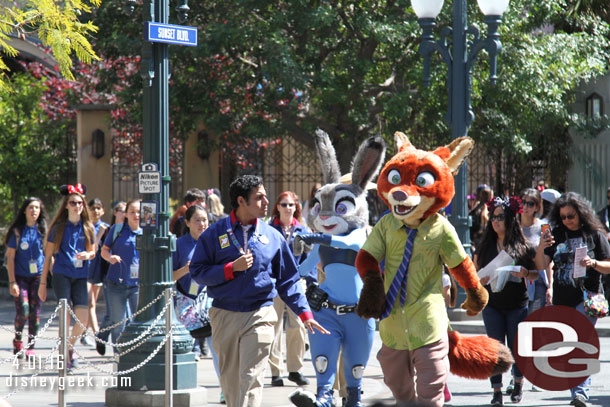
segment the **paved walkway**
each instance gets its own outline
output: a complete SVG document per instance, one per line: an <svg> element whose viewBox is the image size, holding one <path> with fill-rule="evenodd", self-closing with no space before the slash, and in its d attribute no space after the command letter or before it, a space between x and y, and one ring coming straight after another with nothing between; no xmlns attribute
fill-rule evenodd
<svg viewBox="0 0 610 407"><path fill-rule="evenodd" d="M590 407L610 407L610 337L610 317L599 321L598 328L601 344L601 372L594 376L591 391ZM491 398L491 389L488 381L467 380L451 375L447 383L455 396L448 406L487 406ZM375 356L382 343L376 334L373 352L365 373L363 384L365 405L370 405L375 401L381 400L388 404L392 403L391 394L383 382L383 378L379 364ZM104 394L109 377L93 370L89 370L94 382L94 387L71 387L65 396L70 406L92 407L103 406L105 398ZM14 407L31 407L57 406L57 391L47 382L45 386L38 385L18 392L9 399ZM568 407L570 400L568 391L558 392L532 392L529 383L520 406L529 407L547 406ZM220 390L210 358L203 358L198 364L198 385L207 388L208 405L220 407L219 400ZM287 396L298 387L284 378L285 387L270 387L270 373L267 369L263 401L263 407L291 406ZM10 364L0 365L0 397L4 397L16 387L7 386L12 375L31 371L24 365L20 371ZM11 328L14 315L12 301L8 298L5 290L0 289L0 325ZM0 359L10 358L12 346L12 334L4 330L0 330ZM108 357L100 357L94 349L78 345L77 350L88 358L90 362L98 364L110 361ZM475 319L471 319L465 322L453 322L463 332L482 330L482 321ZM303 373L311 380L308 390L315 391L315 374L311 363L308 358ZM52 340L41 341L37 349L39 355L47 355L53 344ZM41 323L45 322L54 308L50 301L44 305ZM57 336L57 321L51 325L47 336ZM84 383L87 378L86 369L83 373L76 375L74 380L81 378ZM54 377L53 373L46 373L39 376L50 380ZM111 370L112 364L106 364L99 367ZM506 406L511 404L509 398L505 397ZM508 373L505 377L505 383L509 383Z"/></svg>

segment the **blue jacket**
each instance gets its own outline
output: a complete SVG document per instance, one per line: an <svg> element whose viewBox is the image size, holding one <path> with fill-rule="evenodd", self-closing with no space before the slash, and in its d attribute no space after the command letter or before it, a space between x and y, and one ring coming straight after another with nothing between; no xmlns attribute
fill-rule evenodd
<svg viewBox="0 0 610 407"><path fill-rule="evenodd" d="M187 233L176 240L176 250L172 255L172 270L175 271L185 266L188 261L191 260L197 243L189 233ZM190 298L195 299L205 286L197 284L188 273L175 282L183 294Z"/></svg>
<svg viewBox="0 0 610 407"><path fill-rule="evenodd" d="M264 222L257 220L248 233L248 249L252 252L254 259L252 267L245 271L232 273L232 263L242 255L239 249L233 242L234 237L242 248L244 243L242 225L238 222L233 211L229 217L210 226L199 238L190 265L191 276L196 282L207 286L209 296L215 299L212 306L230 311L249 312L273 304L273 299L277 294L302 320L311 319L312 315L300 284L296 264L284 237L276 230Z"/></svg>
<svg viewBox="0 0 610 407"><path fill-rule="evenodd" d="M111 254L120 256L122 261L110 265L108 271L106 278L111 281L128 286L134 286L138 285L139 267L139 253L136 249L136 236L142 234L142 229L132 231L128 224L125 223L113 244L114 229L118 226L116 224L112 226L107 235L103 244L111 249ZM137 265L137 271L134 278L133 272Z"/></svg>
<svg viewBox="0 0 610 407"><path fill-rule="evenodd" d="M49 233L48 242L60 245L58 252L54 254L54 262L52 272L64 275L71 278L87 278L89 261L82 261L81 267L76 268L74 263L77 253L82 252L86 250L86 239L81 220L76 225L67 220L61 242L55 242L57 231L57 225L54 225Z"/></svg>
<svg viewBox="0 0 610 407"><path fill-rule="evenodd" d="M14 232L12 233L7 243L7 247L12 248L16 250L15 256L14 269L16 275L24 277L30 277L37 276L41 274L44 262L44 258L42 237L36 225L32 227L25 225L22 229L18 243ZM29 267L30 260L36 261L37 273L31 273Z"/></svg>
<svg viewBox="0 0 610 407"><path fill-rule="evenodd" d="M289 242L287 239L291 253L293 253L293 243L295 236L300 234L311 233L310 229L303 225L295 218L293 218L293 230ZM306 281L308 285L314 282L317 282L317 269L315 264L307 274L305 270L299 269L299 272ZM268 223L282 234L286 240L286 237L283 228L278 217L275 217ZM296 264L299 265L303 263L309 254L305 252L298 256L294 256Z"/></svg>

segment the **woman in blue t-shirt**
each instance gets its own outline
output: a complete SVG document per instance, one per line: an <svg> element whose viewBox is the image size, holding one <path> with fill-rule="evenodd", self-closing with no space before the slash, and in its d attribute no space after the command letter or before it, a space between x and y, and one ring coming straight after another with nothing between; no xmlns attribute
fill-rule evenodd
<svg viewBox="0 0 610 407"><path fill-rule="evenodd" d="M113 325L134 313L137 307L138 293L139 261L139 253L136 249L136 236L141 235L142 231L140 227L140 199L135 199L128 202L126 206L126 215L124 223L112 225L103 244L101 255L110 265L105 280L107 296L106 300L109 307L109 324ZM125 326L124 323L112 329L111 333L113 342L116 343Z"/></svg>
<svg viewBox="0 0 610 407"><path fill-rule="evenodd" d="M25 354L29 357L34 355L34 345L30 340L38 333L41 303L38 294L44 260L43 244L47 231L47 215L42 201L35 197L30 197L23 202L13 222L9 227L7 235L7 248L6 255L10 294L14 297L16 312L14 325L17 332L13 341L13 354L19 354L18 358L23 358L22 332L27 320L29 337L27 349Z"/></svg>
<svg viewBox="0 0 610 407"><path fill-rule="evenodd" d="M46 279L51 267L52 260L53 289L58 300L66 298L72 307L76 316L85 327L88 322L88 303L87 286L88 264L95 257L94 244L94 228L90 220L85 200L86 186L79 184L74 185L64 185L60 187L60 193L65 196L59 210L50 226L50 230L45 250L45 258L40 285L38 293L41 300L45 301L47 297ZM69 352L67 364L69 369L78 367L78 359L74 357L72 349L76 340L85 330L77 323L73 326L70 340L71 346Z"/></svg>

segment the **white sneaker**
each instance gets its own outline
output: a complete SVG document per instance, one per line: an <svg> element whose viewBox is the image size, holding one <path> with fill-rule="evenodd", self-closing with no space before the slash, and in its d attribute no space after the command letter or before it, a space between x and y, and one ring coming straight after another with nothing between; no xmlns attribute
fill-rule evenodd
<svg viewBox="0 0 610 407"><path fill-rule="evenodd" d="M88 336L83 336L80 341L81 345L82 345L90 347L95 347L96 345L95 341L91 338Z"/></svg>

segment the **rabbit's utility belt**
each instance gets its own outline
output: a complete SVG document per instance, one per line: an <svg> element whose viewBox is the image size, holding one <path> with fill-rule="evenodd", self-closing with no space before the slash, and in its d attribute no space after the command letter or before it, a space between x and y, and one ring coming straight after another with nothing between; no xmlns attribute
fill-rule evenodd
<svg viewBox="0 0 610 407"><path fill-rule="evenodd" d="M334 303L328 299L328 294L323 290L315 283L313 283L307 288L306 295L307 299L311 309L316 312L321 310L322 308L326 308L335 311L339 315L355 312L356 308L356 305L340 305Z"/></svg>

